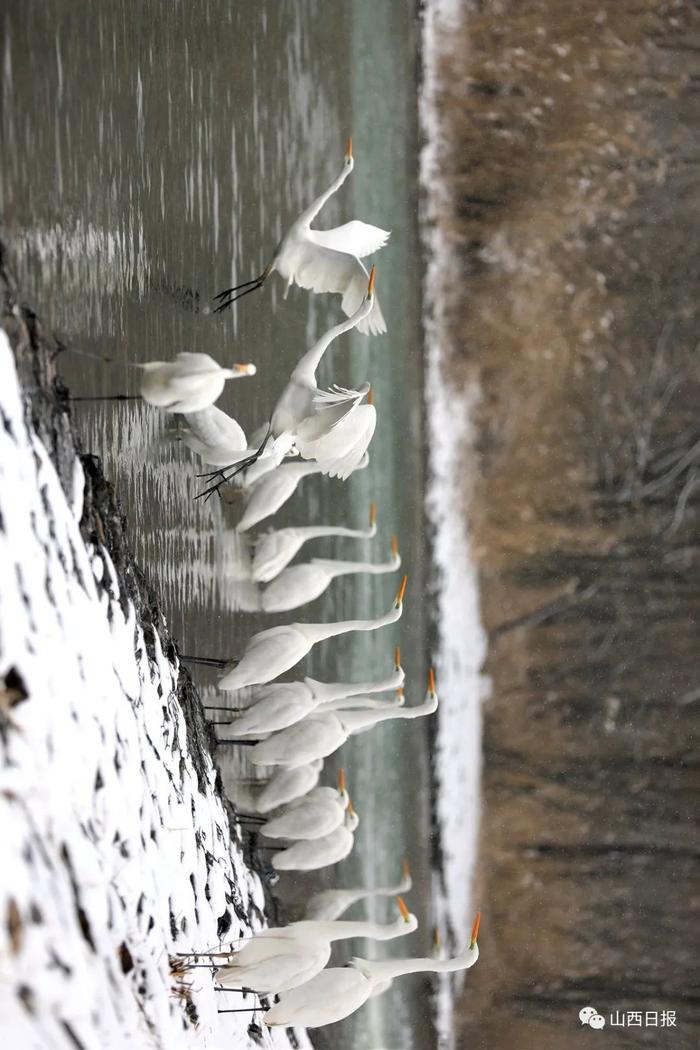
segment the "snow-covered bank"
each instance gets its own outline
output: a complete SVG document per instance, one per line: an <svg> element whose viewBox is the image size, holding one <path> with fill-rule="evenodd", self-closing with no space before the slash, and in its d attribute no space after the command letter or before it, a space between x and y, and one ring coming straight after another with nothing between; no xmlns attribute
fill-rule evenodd
<svg viewBox="0 0 700 1050"><path fill-rule="evenodd" d="M448 38L455 5L447 0L433 0L425 6L422 43L424 76L420 112L424 145L421 157L422 221L426 267L424 290L426 365L425 387L429 481L426 493L426 513L433 526L433 557L438 576L435 603L437 665L441 697L433 759L439 860L434 893L436 921L449 934L454 946L462 947L467 936L472 911L480 904L472 899L471 887L476 864L479 823L481 767L481 705L486 684L480 672L486 653L486 638L480 620L477 569L470 553L465 518L469 486L469 451L472 445L470 413L480 394L477 385L461 389L450 383L448 368L450 352L446 295L454 292L459 265L449 234L449 205L440 172L444 145L437 101L440 46ZM453 1007L455 987L463 985L464 975L440 978L437 1021L441 1047L454 1045Z"/></svg>
<svg viewBox="0 0 700 1050"><path fill-rule="evenodd" d="M11 345L4 331L0 331L0 803L4 836L0 869L0 1012L2 1032L8 1046L36 1050L48 1048L197 1047L290 1046L287 1034L251 1027L249 1015L217 1015L217 1005L239 1006L240 996L214 992L209 972L199 969L180 980L171 973L170 955L232 942L264 923L265 894L259 877L247 868L229 825L227 810L200 725L185 716L196 698L180 669L164 624L154 615L138 615L124 582L121 563L128 555L109 550L109 524L101 520L94 477L64 443L57 473L56 452L27 422L38 409L24 404ZM34 353L17 307L5 319L24 355ZM302 1032L296 1045L309 1046Z"/></svg>

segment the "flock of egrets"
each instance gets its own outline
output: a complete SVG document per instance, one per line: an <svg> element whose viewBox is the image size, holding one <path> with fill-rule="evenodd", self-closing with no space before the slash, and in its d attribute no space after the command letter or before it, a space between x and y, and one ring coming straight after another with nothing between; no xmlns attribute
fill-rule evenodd
<svg viewBox="0 0 700 1050"><path fill-rule="evenodd" d="M353 390L338 386L320 390L315 372L332 341L353 328L370 335L387 330L375 292L375 267L368 272L361 259L384 246L389 232L356 220L326 232L313 229L310 223L353 170L352 143L349 139L341 173L288 230L262 275L217 295L217 312L262 286L275 270L288 282L318 293L340 293L347 320L329 329L297 363L268 421L248 440L240 424L214 405L227 380L255 374L251 364L222 368L206 354L180 353L174 361L142 364L141 396L150 404L184 417L179 436L212 470L202 496L208 498L226 482L244 483L245 511L236 529L243 533L276 512L293 493L302 477L313 472L343 479L366 466L377 417L368 382ZM222 669L218 688L228 692L253 687L251 703L243 711L217 704L208 710L230 714L215 721L235 735L219 739L222 745L247 745L250 762L274 770L255 798L255 814L247 816L266 837L281 844L270 860L276 870L310 871L336 863L351 853L358 823L341 768L337 788L318 785L324 761L350 737L389 719L414 719L435 712L438 702L432 670L423 704L403 708L404 675L397 647L390 671L371 682L322 683L307 677L300 681L279 682L318 642L341 634L379 629L401 618L407 577L403 577L390 610L374 619L326 623L295 622L256 633L235 662L194 656L182 658ZM418 926L400 895L411 888L407 864L395 886L373 889L327 890L309 899L305 920L259 932L225 952L211 953L209 963L219 987L278 999L262 1016L266 1025L318 1027L342 1019L388 987L396 976L419 971L454 971L468 968L478 960L478 914L465 953L455 958L411 958L376 961L354 958L348 967L326 969L333 941L358 937L388 940L410 933ZM285 528L262 535L253 546L251 577L262 586L261 608L269 612L295 609L321 595L336 576L352 573L386 573L399 569L401 561L395 536L388 561L373 563L320 559L289 565L304 543L319 536L373 537L376 532L376 509L372 504L367 530L315 525ZM397 894L399 917L389 925L339 919L357 900Z"/></svg>

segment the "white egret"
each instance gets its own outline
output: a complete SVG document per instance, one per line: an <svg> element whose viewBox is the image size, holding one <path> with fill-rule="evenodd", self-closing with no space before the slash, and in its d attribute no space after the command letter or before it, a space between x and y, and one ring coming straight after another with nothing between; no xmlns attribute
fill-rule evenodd
<svg viewBox="0 0 700 1050"><path fill-rule="evenodd" d="M335 386L329 392L318 388L316 373L328 348L337 337L357 326L373 307L376 269L372 267L368 280L366 296L349 319L329 329L299 360L275 405L267 433L258 450L246 459L235 458L231 463L232 473L228 475L225 468L211 475L213 484L201 494L209 495L254 463L265 451L280 462L289 451L296 449L303 459L315 461L325 475L345 479L357 468L367 450L376 426L376 411L373 404L361 405L370 390L368 382L353 390Z"/></svg>
<svg viewBox="0 0 700 1050"><path fill-rule="evenodd" d="M230 721L235 729L237 738L247 736L256 737L285 728L298 722L320 705L325 710L340 702L346 701L348 706L355 706L351 701L352 696L359 695L363 701L356 706L365 706L363 694L387 691L401 686L405 676L400 663L400 650L397 646L394 651L394 667L391 675L380 681L359 683L336 682L332 683L321 683L307 677L303 682L273 683L256 691L252 705Z"/></svg>
<svg viewBox="0 0 700 1050"><path fill-rule="evenodd" d="M350 800L346 789L344 768L340 768L338 776L338 790L328 787L316 787L306 795L290 803L276 816L262 825L259 830L268 838L299 840L314 839L320 838L330 833L343 823L346 810Z"/></svg>
<svg viewBox="0 0 700 1050"><path fill-rule="evenodd" d="M304 766L299 766L293 769L279 768L264 786L255 800L255 809L260 813L265 814L308 793L318 782L323 765L323 760L318 759Z"/></svg>
<svg viewBox="0 0 700 1050"><path fill-rule="evenodd" d="M356 562L317 558L308 563L302 563L288 567L261 592L261 609L266 612L276 612L293 610L315 599L324 593L334 579L342 575L361 574L377 575L399 570L401 563L397 538L392 535L389 561L383 562Z"/></svg>
<svg viewBox="0 0 700 1050"><path fill-rule="evenodd" d="M140 369L142 373L139 388L139 396L147 403L168 413L188 413L200 411L213 404L221 394L227 380L256 375L256 366L250 363L233 365L229 368L221 367L210 355L199 353L179 352L172 361L130 362L128 366ZM130 400L132 395L109 395L94 397L73 397L73 401L119 400Z"/></svg>
<svg viewBox="0 0 700 1050"><path fill-rule="evenodd" d="M258 277L225 290L214 298L220 301L215 313L226 309L239 298L262 287L270 274L276 271L287 281L285 296L293 283L317 293L329 292L342 294L342 309L348 317L354 312L362 299L367 279L367 271L360 259L382 249L391 233L355 219L339 227L324 231L312 229L311 224L331 196L337 192L353 170L352 139L348 139L343 167L338 177L299 217L291 226L276 249L272 260ZM365 334L378 334L386 331L386 325L377 301L371 313L358 329Z"/></svg>
<svg viewBox="0 0 700 1050"><path fill-rule="evenodd" d="M398 883L391 886L368 889L364 887L358 887L350 889L327 889L314 894L308 902L305 911L305 919L310 920L334 920L339 918L351 907L358 902L378 897L395 896L406 893L412 888L412 881L408 861L404 859L402 863L402 876Z"/></svg>
<svg viewBox="0 0 700 1050"><path fill-rule="evenodd" d="M326 969L300 987L282 994L278 1002L264 1014L263 1021L268 1026L296 1026L313 1028L333 1023L348 1017L368 1001L374 989L388 981L404 975L421 972L434 973L454 972L467 969L474 965L479 957L478 938L480 917L478 913L472 928L469 948L462 955L452 959L414 958L373 961L354 957L348 967Z"/></svg>
<svg viewBox="0 0 700 1050"><path fill-rule="evenodd" d="M277 512L291 497L304 477L322 472L319 466L316 462L291 462L281 464L254 483L251 487L244 514L236 527L236 531L240 533L245 532L269 516ZM364 467L369 461L368 456Z"/></svg>
<svg viewBox="0 0 700 1050"><path fill-rule="evenodd" d="M224 965L217 968L216 979L219 984L228 989L248 989L267 995L277 994L303 984L321 971L330 958L332 942L362 937L384 942L408 935L418 927L417 919L408 911L403 899L398 897L400 917L389 925L363 921L317 922L304 920L281 927L266 928L258 933Z"/></svg>
<svg viewBox="0 0 700 1050"><path fill-rule="evenodd" d="M368 730L383 721L401 719L416 719L434 713L438 705L438 698L435 689L434 675L431 668L428 680L428 689L423 703L406 709L396 704L386 704L384 709L375 710L358 708L353 710L316 711L296 724L274 733L251 748L249 755L251 762L256 765L278 765L290 767L307 763L316 758L325 758L334 753L352 735Z"/></svg>
<svg viewBox="0 0 700 1050"><path fill-rule="evenodd" d="M294 623L271 628L258 633L250 639L240 660L224 673L218 684L220 689L233 690L248 686L270 682L297 664L315 645L324 640L347 633L373 631L397 621L402 616L403 600L407 579L405 575L391 609L385 614L375 619L342 621L324 624L312 623Z"/></svg>
<svg viewBox="0 0 700 1050"><path fill-rule="evenodd" d="M257 539L252 564L252 578L257 582L270 582L286 567L302 546L309 540L320 537L335 536L370 539L376 535L376 504L372 503L370 507L369 526L365 529L353 529L340 526L306 526L290 527L268 532Z"/></svg>
<svg viewBox="0 0 700 1050"><path fill-rule="evenodd" d="M359 818L350 801L345 812L344 822L328 835L312 840L306 840L294 843L285 849L274 853L270 859L274 869L304 871L317 870L336 863L349 855L354 845L354 833L359 824Z"/></svg>
<svg viewBox="0 0 700 1050"><path fill-rule="evenodd" d="M227 466L235 461L247 458L256 451L257 446L248 447L246 435L238 421L214 405L199 411L184 413L185 424L178 427L173 436L181 441L200 457L203 463L219 467ZM263 473L276 465L270 459L264 450L258 464L258 471Z"/></svg>

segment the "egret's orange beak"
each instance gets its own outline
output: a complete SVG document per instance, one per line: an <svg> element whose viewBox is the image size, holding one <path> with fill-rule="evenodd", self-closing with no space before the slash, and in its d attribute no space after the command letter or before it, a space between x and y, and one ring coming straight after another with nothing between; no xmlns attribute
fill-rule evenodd
<svg viewBox="0 0 700 1050"><path fill-rule="evenodd" d="M404 575L401 582L399 589L396 596L395 604L398 608L403 602L405 592L407 583L407 575Z"/></svg>
<svg viewBox="0 0 700 1050"><path fill-rule="evenodd" d="M398 687L396 691L396 695L399 699L403 697L404 695L404 691L403 687Z"/></svg>
<svg viewBox="0 0 700 1050"><path fill-rule="evenodd" d="M481 917L481 913L477 912L473 925L471 933L470 945L469 946L471 950L476 945L479 932Z"/></svg>
<svg viewBox="0 0 700 1050"><path fill-rule="evenodd" d="M366 402L369 406L374 404L374 396L372 388L370 388L367 393L366 398Z"/></svg>
<svg viewBox="0 0 700 1050"><path fill-rule="evenodd" d="M394 534L391 538L391 554L394 559L399 555L398 540Z"/></svg>
<svg viewBox="0 0 700 1050"><path fill-rule="evenodd" d="M441 950L442 946L442 940L439 928L436 926L433 931L433 949L436 954Z"/></svg>
<svg viewBox="0 0 700 1050"><path fill-rule="evenodd" d="M346 150L345 154L346 158L352 158L353 154L352 149L352 138L348 137L346 141Z"/></svg>
<svg viewBox="0 0 700 1050"><path fill-rule="evenodd" d="M399 669L401 665L400 661L401 657L400 647L396 645L394 652L394 659L395 669Z"/></svg>
<svg viewBox="0 0 700 1050"><path fill-rule="evenodd" d="M406 879L410 877L410 866L408 861L405 857L402 861L402 878Z"/></svg>
<svg viewBox="0 0 700 1050"><path fill-rule="evenodd" d="M375 525L377 520L377 506L375 502L370 502L369 523L372 528Z"/></svg>
<svg viewBox="0 0 700 1050"><path fill-rule="evenodd" d="M397 902L401 915L405 922L409 922L410 918L410 914L405 902L401 896L397 896Z"/></svg>
<svg viewBox="0 0 700 1050"><path fill-rule="evenodd" d="M345 771L343 767L340 767L338 774L338 789L341 794L345 793L346 785Z"/></svg>
<svg viewBox="0 0 700 1050"><path fill-rule="evenodd" d="M251 376L256 374L256 366L251 363L235 363L231 366L233 371L239 374Z"/></svg>
<svg viewBox="0 0 700 1050"><path fill-rule="evenodd" d="M435 695L436 691L435 684L435 676L434 669L430 668L428 672L428 691L430 695Z"/></svg>
<svg viewBox="0 0 700 1050"><path fill-rule="evenodd" d="M347 811L348 814L352 815L356 814L351 800L348 800Z"/></svg>
<svg viewBox="0 0 700 1050"><path fill-rule="evenodd" d="M376 266L372 265L369 275L367 294L371 296L374 292L376 273Z"/></svg>

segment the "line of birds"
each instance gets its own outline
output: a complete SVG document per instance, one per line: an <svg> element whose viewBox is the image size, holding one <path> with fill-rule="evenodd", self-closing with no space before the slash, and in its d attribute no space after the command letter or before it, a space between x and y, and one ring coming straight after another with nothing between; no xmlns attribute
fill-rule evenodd
<svg viewBox="0 0 700 1050"><path fill-rule="evenodd" d="M260 276L217 294L216 313L263 286L274 271L291 284L319 293L340 293L347 320L332 327L299 359L267 422L248 438L239 422L214 405L228 380L256 375L251 363L224 368L206 354L178 353L173 361L141 363L140 395L148 404L181 417L175 434L211 469L200 497L209 498L226 483L244 481L247 504L236 529L241 535L278 511L305 477L315 472L343 479L366 466L377 417L369 382L353 390L341 386L320 390L315 373L333 340L354 328L370 336L387 330L375 292L376 268L366 269L361 259L385 246L389 232L356 220L327 231L312 229L312 221L353 170L352 140L348 140L342 170L333 182L291 226ZM404 675L397 646L390 671L374 681L321 683L307 676L300 681L277 682L321 641L347 633L374 631L401 619L407 580L404 575L390 609L376 618L325 623L293 622L253 634L237 660L190 655L181 659L221 670L217 688L227 692L253 687L251 702L244 710L209 704L211 721L236 735L219 737L218 744L247 746L251 763L274 769L241 822L257 825L259 833L282 846L270 858L275 870L314 871L350 855L359 821L347 789L344 768L339 773L337 788L318 785L324 761L350 738L390 719L415 719L432 714L439 706L434 673L430 669L424 702L404 708ZM453 959L353 960L347 968L326 968L334 941L357 937L387 941L410 933L419 925L400 895L412 888L409 867L405 861L400 881L391 887L324 890L309 899L304 920L279 928L266 928L227 951L182 955L174 965L188 967L203 965L185 960L209 957L219 988L279 997L263 1016L266 1025L320 1026L346 1017L402 974L421 971L444 972L472 967L478 957L479 914L465 952ZM289 565L304 544L323 535L368 539L376 536L377 505L371 504L367 529L312 525L283 528L263 535L255 543L250 569L252 581L261 586L260 605L265 613L293 610L320 596L337 576L360 573L381 574L399 570L401 563L397 537L392 537L389 558L384 563L320 559ZM400 916L388 925L339 919L357 901L396 895ZM212 717L211 712L228 713L228 719Z"/></svg>

